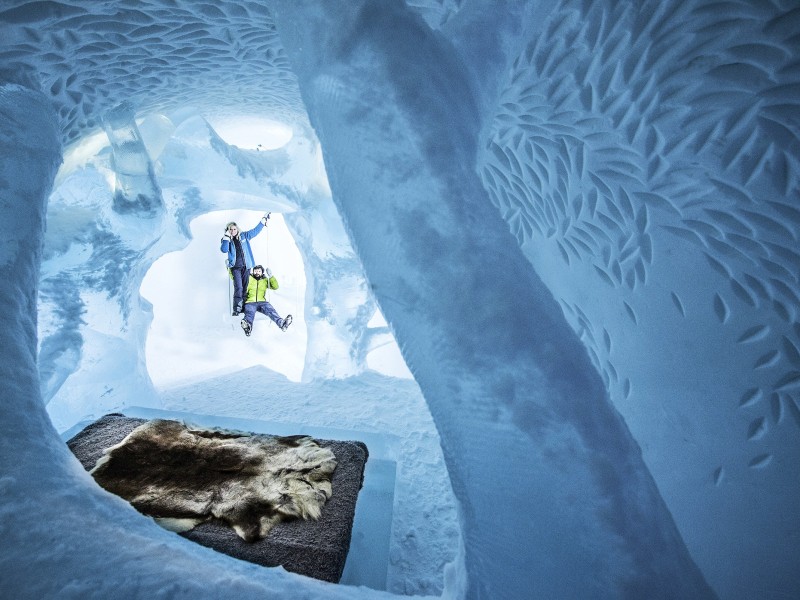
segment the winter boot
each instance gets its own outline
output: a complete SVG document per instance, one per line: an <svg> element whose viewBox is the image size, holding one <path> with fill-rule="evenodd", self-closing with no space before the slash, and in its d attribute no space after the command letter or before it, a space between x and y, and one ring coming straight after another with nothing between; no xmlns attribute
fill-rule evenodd
<svg viewBox="0 0 800 600"><path fill-rule="evenodd" d="M250 323L245 319L241 319L241 326L244 331L245 335L249 337L251 333L252 328Z"/></svg>
<svg viewBox="0 0 800 600"><path fill-rule="evenodd" d="M290 314L283 319L280 319L278 324L280 328L282 331L286 331L289 326L292 322L292 315Z"/></svg>

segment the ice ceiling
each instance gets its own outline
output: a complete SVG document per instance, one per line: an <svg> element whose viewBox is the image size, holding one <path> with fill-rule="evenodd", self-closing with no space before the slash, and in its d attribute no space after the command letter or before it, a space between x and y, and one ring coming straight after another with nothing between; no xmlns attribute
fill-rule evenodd
<svg viewBox="0 0 800 600"><path fill-rule="evenodd" d="M475 76L476 106L463 117L475 119L475 167L484 189L589 352L617 408L633 434L692 555L710 583L727 598L742 584L752 593L766 585L798 591L796 550L800 527L798 503L800 443L800 200L798 190L800 59L800 9L790 0L706 2L701 0L637 2L551 0L508 8L523 21L494 36L482 28L488 2L407 2L441 36ZM43 91L55 107L65 148L93 132L126 100L142 117L190 106L210 114L260 113L302 127L309 127L303 100L334 93L295 76L267 2L140 2L6 2L0 16L0 78ZM304 48L294 48L294 60L303 60Z"/></svg>

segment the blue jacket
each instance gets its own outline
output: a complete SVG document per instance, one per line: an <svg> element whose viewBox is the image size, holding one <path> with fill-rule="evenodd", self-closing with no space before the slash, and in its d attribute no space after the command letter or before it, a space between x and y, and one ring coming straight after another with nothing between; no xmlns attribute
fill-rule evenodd
<svg viewBox="0 0 800 600"><path fill-rule="evenodd" d="M259 234L264 227L263 221L259 221L259 223L252 229L248 231L240 232L239 238L244 255L245 264L247 269L252 269L255 263L249 240ZM220 251L227 254L227 263L228 268L232 268L236 262L236 247L234 242L228 238L222 237Z"/></svg>

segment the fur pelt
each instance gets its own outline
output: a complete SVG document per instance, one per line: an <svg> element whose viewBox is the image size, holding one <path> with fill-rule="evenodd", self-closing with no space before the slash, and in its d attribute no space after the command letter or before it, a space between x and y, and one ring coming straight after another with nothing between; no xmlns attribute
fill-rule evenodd
<svg viewBox="0 0 800 600"><path fill-rule="evenodd" d="M317 519L331 493L331 477L337 463L331 449L320 447L312 438L305 436L281 437L187 427L178 421L156 419L137 427L121 442L105 451L90 473L103 488L128 500L137 510L154 518L169 529L183 531L212 518L226 521L246 542L263 538L278 521L292 518Z"/></svg>

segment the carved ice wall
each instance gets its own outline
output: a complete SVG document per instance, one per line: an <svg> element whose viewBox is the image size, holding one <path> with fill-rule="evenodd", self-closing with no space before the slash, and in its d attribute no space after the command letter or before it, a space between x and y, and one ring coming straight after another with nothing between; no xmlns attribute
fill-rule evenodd
<svg viewBox="0 0 800 600"><path fill-rule="evenodd" d="M734 597L736 573L758 568L760 577L778 584L798 566L790 550L800 522L797 499L800 446L800 193L800 104L800 13L793 2L615 2L565 1L545 21L540 35L516 53L478 166L485 186L530 260L559 299L565 314L581 337L636 438L693 555L722 597ZM709 522L718 528L714 541L702 533Z"/></svg>
<svg viewBox="0 0 800 600"><path fill-rule="evenodd" d="M77 0L46 2L18 0L5 3L0 15L3 43L0 53L2 76L14 79L22 73L33 73L56 105L66 145L101 125L101 116L127 98L133 103L139 116L186 105L224 113L241 111L244 107L291 120L304 117L298 90L266 4L254 1L174 4L148 0L131 3L118 0L92 4Z"/></svg>

